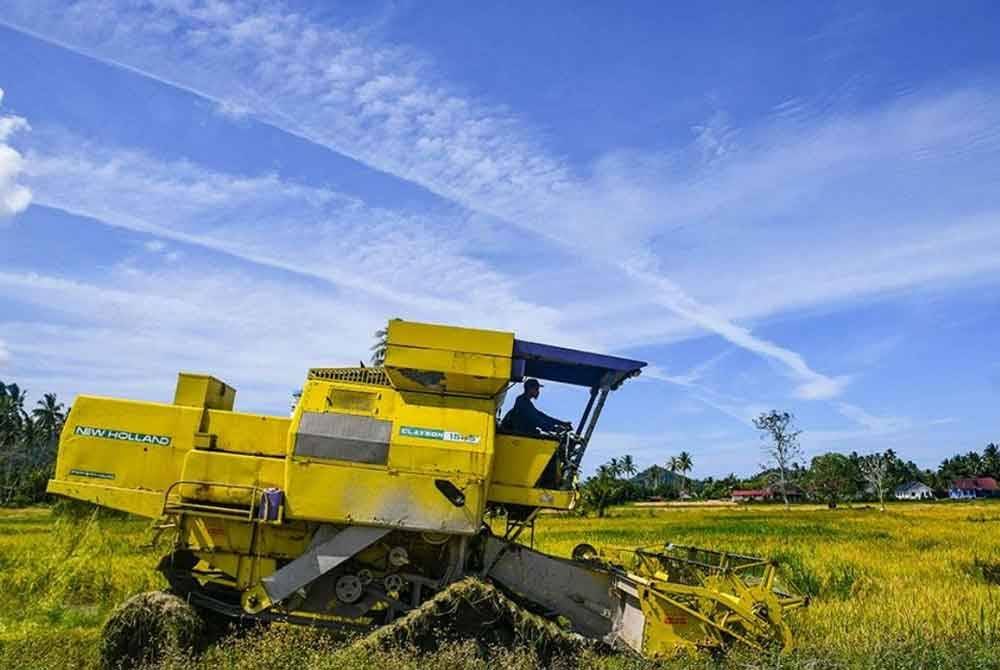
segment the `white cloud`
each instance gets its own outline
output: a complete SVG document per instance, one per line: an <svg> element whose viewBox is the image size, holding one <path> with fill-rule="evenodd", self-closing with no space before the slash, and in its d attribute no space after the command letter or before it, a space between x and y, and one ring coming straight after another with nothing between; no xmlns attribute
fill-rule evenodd
<svg viewBox="0 0 1000 670"><path fill-rule="evenodd" d="M603 258L608 248L620 247L626 238L605 239L613 229L594 221L594 213L620 216L619 201L594 202L589 190L565 165L547 155L513 116L451 93L446 84L437 82L429 66L414 54L367 43L364 37L309 22L303 16L236 2L226 17L171 3L152 12L120 11L115 14L120 29L109 36L85 1L53 14L37 6L19 8L24 21L83 51L135 67L163 81L176 82L215 101L253 110L257 118L417 183L476 210L543 233L587 257ZM720 335L733 343L784 363L804 384L823 385L831 393L840 386L809 367L801 355L759 338L695 299L659 271L637 270L631 259L617 266L652 291L655 302L699 327ZM589 230L574 229L577 220L563 213L568 201L598 206L582 220ZM251 78L220 75L227 70L252 73ZM173 33L168 43L158 33L166 27ZM625 250L626 257L639 255L639 249ZM73 25L61 23L72 16Z"/></svg>
<svg viewBox="0 0 1000 670"><path fill-rule="evenodd" d="M814 379L806 382L796 387L795 391L795 395L800 398L809 400L834 398L840 395L850 381L850 376L840 376L831 378L820 375Z"/></svg>
<svg viewBox="0 0 1000 670"><path fill-rule="evenodd" d="M251 116L252 110L244 106L228 101L220 101L215 103L214 109L219 116L235 121L241 121Z"/></svg>
<svg viewBox="0 0 1000 670"><path fill-rule="evenodd" d="M913 427L913 421L905 417L879 416L874 415L857 406L847 403L841 402L836 405L840 413L856 422L872 434L888 434L907 430Z"/></svg>
<svg viewBox="0 0 1000 670"><path fill-rule="evenodd" d="M308 366L352 364L368 349L373 331L385 323L384 306L374 301L367 304L303 283L261 278L215 260L151 271L116 266L99 279L87 280L34 273L0 272L0 296L44 308L60 316L57 323L42 323L4 319L1 323L6 341L21 353L13 362L18 377L24 384L69 395L85 392L159 399L167 398L178 370L198 370L216 374L240 388L241 408L278 410L286 395L301 384Z"/></svg>
<svg viewBox="0 0 1000 670"><path fill-rule="evenodd" d="M8 138L20 131L28 131L30 127L24 118L16 116L0 115L0 220L19 213L28 207L31 202L32 196L31 191L18 181L25 166L21 154L7 144ZM0 87L0 106L3 102L4 92Z"/></svg>
<svg viewBox="0 0 1000 670"><path fill-rule="evenodd" d="M612 154L580 170L549 154L527 126L507 110L457 94L418 53L373 43L369 33L338 30L272 5L239 2L205 6L168 2L136 8L113 3L117 29L109 30L93 0L64 4L15 2L7 21L77 51L130 67L158 80L250 113L260 120L418 184L467 207L546 235L602 271L617 270L590 299L607 328L606 340L636 345L709 332L782 365L798 398L833 398L843 393L852 376L823 372L794 348L757 332L760 321L793 310L847 301L934 282L955 281L1000 270L1000 201L981 187L981 175L996 167L998 97L993 91L967 90L937 95L905 96L880 108L844 116L817 115L791 124L785 109L772 124L745 132L731 128L719 114L697 128L694 143L667 156ZM196 232L171 222L155 231L177 241L195 243L276 267L323 277L345 288L404 303L408 297L435 313L452 310L468 265L435 284L423 266L407 266L385 276L372 261L387 249L373 250L350 259L374 276L338 272L316 258L299 259L273 240L218 225ZM147 232L162 224L153 216L133 215L143 204L123 202L109 213L97 199L74 193L67 183L47 189L65 208ZM572 319L516 298L515 286L497 270L479 265L502 290L497 294L512 323L570 324ZM420 222L429 252L447 251L445 258L461 257L434 223ZM711 400L736 417L750 407ZM180 184L197 199L213 195ZM394 249L409 239L401 233L391 241ZM474 282L479 297L491 293Z"/></svg>
<svg viewBox="0 0 1000 670"><path fill-rule="evenodd" d="M0 366L4 366L9 362L11 357L8 349L6 343L2 340L0 340Z"/></svg>
<svg viewBox="0 0 1000 670"><path fill-rule="evenodd" d="M248 177L210 171L187 162L163 162L141 152L97 145L61 131L45 128L36 130L28 157L28 178L39 204L90 218L102 224L157 236L142 243L145 250L160 255L168 264L206 252L225 263L227 257L259 266L253 272L274 275L273 271L325 282L345 304L379 304L383 318L398 317L515 330L520 336L588 348L604 348L588 337L599 330L562 329L563 310L522 297L519 281L473 254L485 247L477 235L495 236L491 229L471 224L467 213L448 208L409 213L369 206L360 200L330 190L305 186L270 175ZM142 265L123 260L122 274L136 271Z"/></svg>
<svg viewBox="0 0 1000 670"><path fill-rule="evenodd" d="M168 241L198 246L265 266L330 281L343 289L394 302L418 313L466 314L464 321L501 316L505 324L525 313L543 321L557 313L517 299L510 279L464 252L475 240L463 239L464 215L454 211L406 213L368 206L359 200L330 190L302 186L271 175L245 177L213 172L185 162L162 162L140 152L93 145L62 133L37 132L39 149L28 152L28 176L38 203L93 218L118 227L157 235L145 245L149 251L165 251Z"/></svg>
<svg viewBox="0 0 1000 670"><path fill-rule="evenodd" d="M655 379L682 386L692 386L703 379L709 371L715 367L726 357L732 353L733 349L727 349L694 366L688 372L671 374L667 372L660 366L656 365L648 366L643 371L643 377Z"/></svg>
<svg viewBox="0 0 1000 670"><path fill-rule="evenodd" d="M622 264L623 270L652 289L650 300L667 308L687 321L715 334L740 347L782 363L795 378L801 382L797 390L799 397L810 399L825 399L838 395L849 381L845 378L831 378L812 369L800 354L765 339L756 336L747 328L737 324L716 309L695 300L674 282L654 270L650 271L641 268L643 261Z"/></svg>

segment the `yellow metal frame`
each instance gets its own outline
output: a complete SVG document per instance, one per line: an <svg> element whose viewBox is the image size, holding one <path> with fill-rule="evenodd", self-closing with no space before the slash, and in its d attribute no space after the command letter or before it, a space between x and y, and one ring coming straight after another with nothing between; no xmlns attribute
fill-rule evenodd
<svg viewBox="0 0 1000 670"><path fill-rule="evenodd" d="M391 321L385 368L326 368L311 370L291 418L233 412L236 390L208 374L179 373L173 404L79 396L61 437L56 473L47 488L50 492L152 518L167 517L160 529L175 529L175 549L193 552L198 561L198 579L250 592L279 565L304 553L318 524L383 526L424 533L470 536L480 531L488 505L571 510L576 500L576 491L542 488L538 482L559 445L554 441L496 434L496 415L511 374L512 333ZM271 487L281 489L284 498L276 521L257 519L261 496ZM300 438L326 446L297 451Z"/></svg>

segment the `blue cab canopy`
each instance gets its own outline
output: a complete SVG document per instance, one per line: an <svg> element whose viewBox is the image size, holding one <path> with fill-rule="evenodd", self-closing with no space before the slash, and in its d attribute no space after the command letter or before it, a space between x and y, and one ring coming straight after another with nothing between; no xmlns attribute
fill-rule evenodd
<svg viewBox="0 0 1000 670"><path fill-rule="evenodd" d="M513 350L512 381L520 381L527 377L531 377L595 389L602 387L616 389L627 379L640 373L646 362L515 339Z"/></svg>

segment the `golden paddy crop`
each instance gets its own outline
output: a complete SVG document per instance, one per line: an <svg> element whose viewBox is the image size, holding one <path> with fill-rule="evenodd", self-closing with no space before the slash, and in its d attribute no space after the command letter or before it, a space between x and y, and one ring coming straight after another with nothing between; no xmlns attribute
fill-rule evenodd
<svg viewBox="0 0 1000 670"><path fill-rule="evenodd" d="M616 509L605 519L553 515L541 517L534 536L538 549L566 557L577 543L630 547L670 542L776 557L782 562L787 580L812 597L811 607L794 615L798 650L790 656L762 658L738 653L724 659L696 658L673 659L661 665L669 667L922 668L1000 668L1000 503L891 504L885 513L869 507L831 510L803 505L786 512L781 507ZM83 668L96 664L100 628L114 606L132 594L165 586L154 568L165 547L150 547L146 521L88 514L54 514L48 509L0 511L0 668ZM307 670L323 668L462 668L537 667L537 660L526 649L504 649L484 658L469 644L456 643L430 655L418 656L406 650L346 651L342 643L316 631L276 626L222 641L199 658L172 658L166 665L173 668L255 668ZM657 665L628 657L587 656L554 662L565 667L647 668Z"/></svg>

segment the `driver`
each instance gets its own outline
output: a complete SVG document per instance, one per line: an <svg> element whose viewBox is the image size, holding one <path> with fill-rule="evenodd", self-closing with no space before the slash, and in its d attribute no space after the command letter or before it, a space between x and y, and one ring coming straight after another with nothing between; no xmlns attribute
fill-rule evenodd
<svg viewBox="0 0 1000 670"><path fill-rule="evenodd" d="M513 406L504 417L500 426L500 431L504 433L537 437L539 431L552 432L562 429L571 429L573 424L552 417L535 408L532 400L538 398L542 386L537 379L529 378L523 382L524 391L517 397Z"/></svg>

